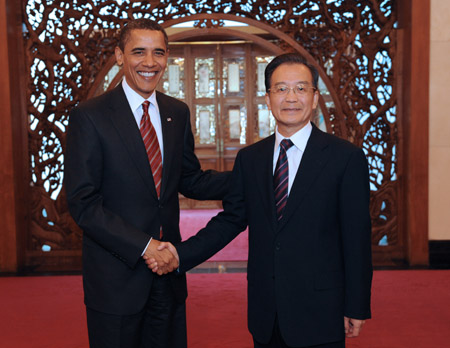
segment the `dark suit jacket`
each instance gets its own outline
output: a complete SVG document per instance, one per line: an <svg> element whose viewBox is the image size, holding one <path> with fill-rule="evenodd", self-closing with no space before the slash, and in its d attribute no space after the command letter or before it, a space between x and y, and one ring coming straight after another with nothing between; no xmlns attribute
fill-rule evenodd
<svg viewBox="0 0 450 348"><path fill-rule="evenodd" d="M224 200L224 211L210 221L207 227L186 242L177 246L182 272L207 259L230 241L248 225L249 230L248 279L248 328L256 340L262 343L268 342L272 332L276 313L282 335L287 345L298 346L317 345L344 339L343 316L365 320L370 317L370 298L372 273L371 256L371 223L369 213L369 182L367 161L362 150L346 141L325 133L314 126L290 193L282 220L277 224L274 198L273 177L273 158L275 135L271 136L240 151L235 161L230 192Z"/></svg>
<svg viewBox="0 0 450 348"><path fill-rule="evenodd" d="M70 212L77 223L83 230L83 280L86 305L95 310L111 314L126 315L137 313L144 308L155 275L146 267L141 255L150 238L159 238L159 230L162 225L165 240L174 243L181 241L179 229L179 207L178 192L195 199L222 199L227 189L228 173L203 172L194 151L194 141L190 125L190 116L187 104L157 92L157 99L161 117L164 146L164 159L160 200L158 200L146 151L137 125L121 85L111 91L81 104L71 112L65 161L65 185ZM185 276L171 275L176 296L179 301L184 301L187 295Z"/></svg>

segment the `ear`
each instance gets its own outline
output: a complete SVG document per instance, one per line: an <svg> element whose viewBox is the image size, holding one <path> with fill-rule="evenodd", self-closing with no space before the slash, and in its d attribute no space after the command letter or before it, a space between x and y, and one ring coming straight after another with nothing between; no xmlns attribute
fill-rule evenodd
<svg viewBox="0 0 450 348"><path fill-rule="evenodd" d="M265 101L267 105L269 110L271 110L271 106L270 97L268 93L266 93L265 96Z"/></svg>
<svg viewBox="0 0 450 348"><path fill-rule="evenodd" d="M313 102L313 109L314 111L317 107L319 99L319 93L316 89L316 91L314 91Z"/></svg>
<svg viewBox="0 0 450 348"><path fill-rule="evenodd" d="M116 62L118 66L122 66L123 64L123 53L121 49L117 46L115 48L115 52Z"/></svg>

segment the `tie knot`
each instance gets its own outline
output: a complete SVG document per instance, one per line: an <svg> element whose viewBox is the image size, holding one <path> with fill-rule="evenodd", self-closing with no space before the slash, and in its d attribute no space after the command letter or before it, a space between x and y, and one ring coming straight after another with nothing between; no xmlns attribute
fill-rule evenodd
<svg viewBox="0 0 450 348"><path fill-rule="evenodd" d="M289 139L284 139L280 142L280 146L286 153L288 149L294 145L292 141Z"/></svg>
<svg viewBox="0 0 450 348"><path fill-rule="evenodd" d="M146 114L148 113L148 109L150 104L150 102L146 100L147 101L144 101L142 105L143 109L143 113Z"/></svg>

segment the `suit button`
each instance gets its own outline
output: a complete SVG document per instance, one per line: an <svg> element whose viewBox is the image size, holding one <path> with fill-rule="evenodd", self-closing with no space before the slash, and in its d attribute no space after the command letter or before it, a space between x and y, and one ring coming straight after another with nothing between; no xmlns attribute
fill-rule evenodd
<svg viewBox="0 0 450 348"><path fill-rule="evenodd" d="M164 207L162 206L164 205L160 204L159 203L158 208L162 209Z"/></svg>
<svg viewBox="0 0 450 348"><path fill-rule="evenodd" d="M280 243L276 243L275 249L278 251L279 251L281 247Z"/></svg>

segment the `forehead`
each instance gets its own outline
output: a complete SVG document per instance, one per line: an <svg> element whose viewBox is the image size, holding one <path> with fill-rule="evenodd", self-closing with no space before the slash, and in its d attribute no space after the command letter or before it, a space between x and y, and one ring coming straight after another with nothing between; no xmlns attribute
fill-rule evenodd
<svg viewBox="0 0 450 348"><path fill-rule="evenodd" d="M145 29L135 29L131 30L127 39L125 43L125 48L129 48L131 49L135 47L150 48L159 48L166 49L166 47L163 33L161 31Z"/></svg>
<svg viewBox="0 0 450 348"><path fill-rule="evenodd" d="M312 75L309 69L306 65L299 63L283 63L275 69L272 75L271 80L272 84L288 82L307 82L312 84Z"/></svg>

